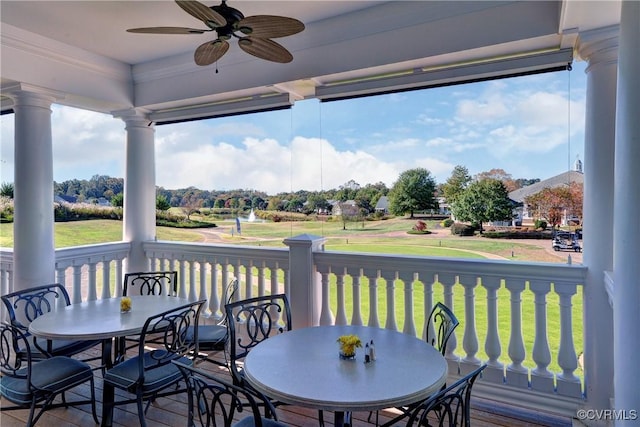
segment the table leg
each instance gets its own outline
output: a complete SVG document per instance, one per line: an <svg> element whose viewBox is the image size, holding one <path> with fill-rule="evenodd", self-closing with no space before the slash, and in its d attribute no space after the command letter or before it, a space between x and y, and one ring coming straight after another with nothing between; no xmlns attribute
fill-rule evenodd
<svg viewBox="0 0 640 427"><path fill-rule="evenodd" d="M103 397L102 416L102 420L101 427L111 427L113 422L113 414L115 394L115 390L113 386L105 383L103 385Z"/></svg>

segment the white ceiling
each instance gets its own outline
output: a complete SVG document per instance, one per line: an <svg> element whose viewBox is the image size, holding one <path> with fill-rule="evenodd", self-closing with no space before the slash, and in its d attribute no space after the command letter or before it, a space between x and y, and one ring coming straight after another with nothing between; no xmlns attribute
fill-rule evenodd
<svg viewBox="0 0 640 427"><path fill-rule="evenodd" d="M126 33L126 28L156 26L180 26L202 28L199 21L187 14L173 1L19 1L1 0L0 5L2 40L0 55L2 87L18 82L61 92L60 103L106 112L138 106L152 112L164 112L249 96L288 94L291 100L315 96L337 82L356 79L370 81L360 93L406 87L392 79L370 78L390 73L413 73L412 86L430 79L436 83L493 76L483 68L470 68L461 73L460 64L491 61L508 56L557 51L562 48L573 48L579 33L618 24L620 1L391 1L311 1L229 0L228 5L240 10L247 16L266 14L295 17L307 26L302 33L277 40L294 54L294 61L289 64L277 64L255 58L245 53L231 40L231 50L218 62L219 73L215 74L215 66L199 67L193 63L193 51L200 44L213 38L213 32L197 35L155 35ZM531 71L536 67L513 63L514 72ZM434 66L448 71L429 72ZM205 0L207 7L219 3Z"/></svg>

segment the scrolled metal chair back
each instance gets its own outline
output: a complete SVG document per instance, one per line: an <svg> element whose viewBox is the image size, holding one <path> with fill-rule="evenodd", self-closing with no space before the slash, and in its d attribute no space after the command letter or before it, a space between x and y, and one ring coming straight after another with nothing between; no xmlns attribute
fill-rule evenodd
<svg viewBox="0 0 640 427"><path fill-rule="evenodd" d="M446 306L439 301L433 308L428 320L427 336L426 337L428 342L444 355L446 351L446 346L454 331L459 324L458 320L454 313ZM434 332L434 336L430 336L431 327L433 327Z"/></svg>
<svg viewBox="0 0 640 427"><path fill-rule="evenodd" d="M2 323L0 326L0 372L4 375L16 378L24 378L30 384L31 368L31 353L28 345L27 338L20 329L10 324ZM27 357L19 357L20 348L24 348L24 353Z"/></svg>
<svg viewBox="0 0 640 427"><path fill-rule="evenodd" d="M123 296L130 294L132 289L136 289L139 295L160 295L177 296L177 271L160 271L158 272L138 272L125 274L123 290Z"/></svg>
<svg viewBox="0 0 640 427"><path fill-rule="evenodd" d="M144 376L144 371L159 366L169 363L173 360L189 354L197 354L197 326L201 310L206 300L202 300L185 305L148 318L143 327L139 347L139 368L140 376ZM194 326L196 330L195 340L187 336L187 330L190 326ZM146 351L150 360L146 360L143 356ZM148 347L154 347L154 350L148 351ZM149 361L154 362L149 365Z"/></svg>
<svg viewBox="0 0 640 427"><path fill-rule="evenodd" d="M419 426L424 427L436 426L441 427L469 427L471 418L470 411L470 403L472 388L475 382L482 372L486 367L486 365L482 365L471 373L429 398L414 409L407 423L407 427Z"/></svg>
<svg viewBox="0 0 640 427"><path fill-rule="evenodd" d="M231 364L231 369L234 379L238 383L242 382L240 363L253 347L271 336L291 330L291 317L288 299L285 294L276 294L236 301L225 305L229 335L229 352Z"/></svg>
<svg viewBox="0 0 640 427"><path fill-rule="evenodd" d="M188 396L188 425L194 427L229 427L235 424L236 419L241 417L240 413L247 411L247 417L253 417L253 427L259 427L263 426L259 406L255 396L243 388L233 385L210 373L188 365L177 362L173 362L180 370L187 384ZM271 409L270 414L274 415L276 411L267 399L261 399L259 403Z"/></svg>
<svg viewBox="0 0 640 427"><path fill-rule="evenodd" d="M28 325L38 317L53 310L58 303L65 306L70 304L70 298L65 288L61 284L55 283L26 289L3 295L1 298L7 310L10 323L21 330L25 335L30 336L28 332Z"/></svg>

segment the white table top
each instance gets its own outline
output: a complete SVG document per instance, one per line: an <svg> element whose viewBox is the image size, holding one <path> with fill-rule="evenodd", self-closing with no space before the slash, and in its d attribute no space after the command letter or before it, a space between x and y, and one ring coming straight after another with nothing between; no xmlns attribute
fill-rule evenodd
<svg viewBox="0 0 640 427"><path fill-rule="evenodd" d="M245 376L251 385L266 395L285 403L331 411L369 411L406 405L425 399L438 390L445 383L448 371L446 360L437 350L427 343L409 335L379 328L351 326L323 326L293 330L270 338L259 344L249 352L244 365ZM338 336L356 334L362 339L363 348L357 349L356 360L341 360L338 355ZM364 363L364 344L374 339L376 354L376 362Z"/></svg>
<svg viewBox="0 0 640 427"><path fill-rule="evenodd" d="M131 296L132 306L130 313L120 313L120 301L122 297L89 301L70 305L61 310L52 311L36 318L29 326L30 333L38 337L49 339L67 339L76 340L89 339L93 340L132 335L140 333L145 322L149 317L189 303L186 299L174 297L157 296Z"/></svg>

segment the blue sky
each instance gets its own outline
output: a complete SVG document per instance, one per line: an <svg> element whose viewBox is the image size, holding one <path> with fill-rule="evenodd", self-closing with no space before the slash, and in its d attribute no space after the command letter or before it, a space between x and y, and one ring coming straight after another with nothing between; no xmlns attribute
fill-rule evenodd
<svg viewBox="0 0 640 427"><path fill-rule="evenodd" d="M161 126L156 126L156 184L169 190L193 186L206 190L253 189L272 193L302 190L323 190L336 188L352 179L361 185L383 181L390 188L401 172L418 166L428 169L439 183L445 182L456 164L466 166L472 175L495 168L503 169L515 178L548 178L572 168L577 157L583 160L585 99L586 91L585 62L573 63L573 71L567 71L325 103L314 100L297 101L293 109ZM53 105L54 180L88 179L97 174L124 178L124 148L126 136L123 122L108 115ZM1 182L13 182L13 115L0 116L1 136Z"/></svg>

